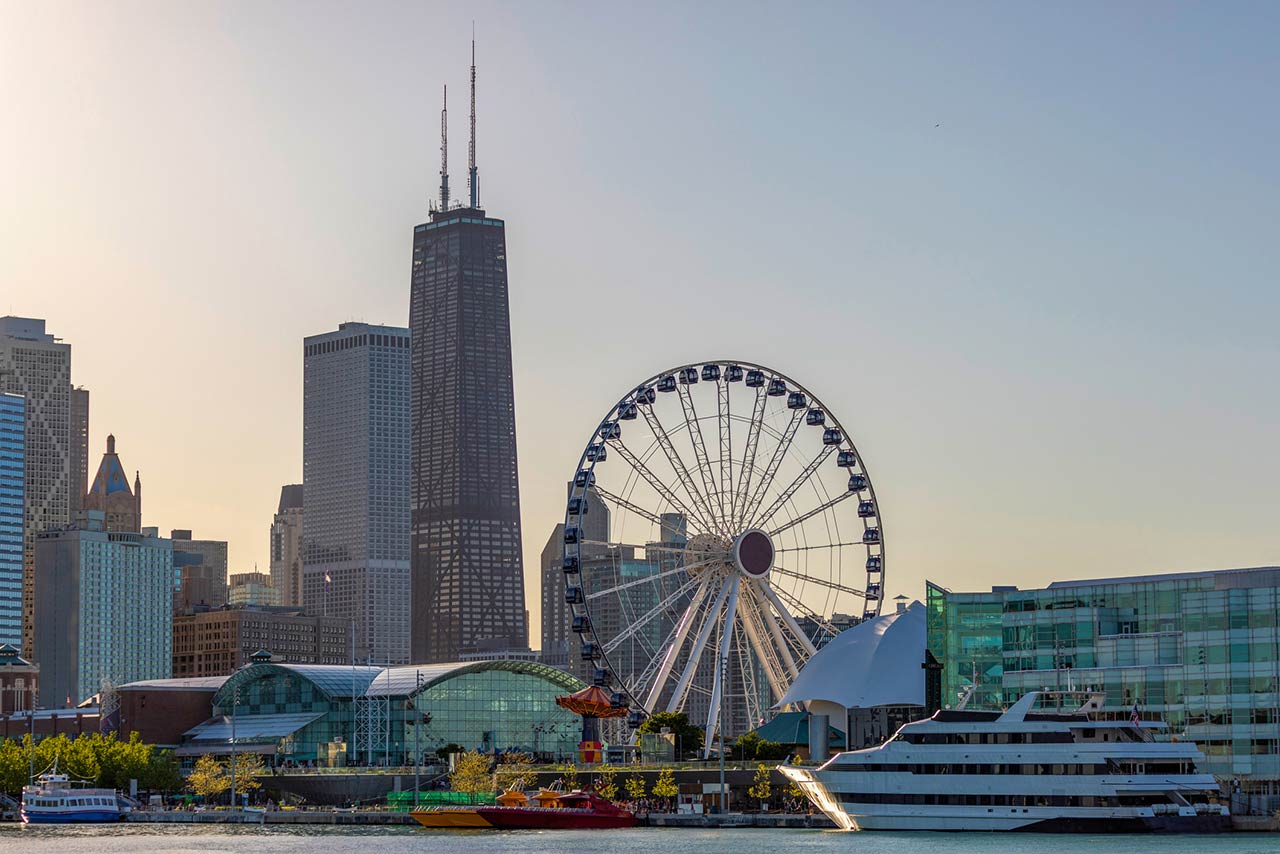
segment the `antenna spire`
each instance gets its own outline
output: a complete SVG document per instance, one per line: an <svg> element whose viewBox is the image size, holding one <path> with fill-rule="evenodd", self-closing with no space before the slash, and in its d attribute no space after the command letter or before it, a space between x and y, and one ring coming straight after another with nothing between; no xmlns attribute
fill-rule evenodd
<svg viewBox="0 0 1280 854"><path fill-rule="evenodd" d="M441 121L441 169L440 202L442 211L448 211L449 205L448 164L447 141L447 85L445 85Z"/></svg>
<svg viewBox="0 0 1280 854"><path fill-rule="evenodd" d="M469 159L469 175L470 207L474 209L479 207L479 196L478 173L476 162L476 78L474 22L473 20L472 61L470 71L471 101Z"/></svg>

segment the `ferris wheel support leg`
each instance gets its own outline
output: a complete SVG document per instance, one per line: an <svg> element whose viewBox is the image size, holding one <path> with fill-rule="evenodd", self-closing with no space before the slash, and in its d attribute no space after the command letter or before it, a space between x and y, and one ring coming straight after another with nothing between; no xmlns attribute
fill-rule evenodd
<svg viewBox="0 0 1280 854"><path fill-rule="evenodd" d="M694 620L694 615L705 598L710 581L710 576L705 576L681 618L674 637L664 656L663 662L656 675L649 693L644 702L644 709L648 711L653 709L670 674L680 649L683 645Z"/></svg>
<svg viewBox="0 0 1280 854"><path fill-rule="evenodd" d="M783 659L790 681L798 677L799 669L777 621L768 615L768 606L766 602L760 601L759 597L755 597L764 611L767 624L775 644ZM777 694L780 700L784 692Z"/></svg>
<svg viewBox="0 0 1280 854"><path fill-rule="evenodd" d="M717 649L717 667L713 684L713 689L704 738L704 758L709 758L712 740L717 727L722 699L725 691L725 680L735 624L735 618L739 595L739 577L735 576L730 583L730 593Z"/></svg>
<svg viewBox="0 0 1280 854"><path fill-rule="evenodd" d="M697 670L700 660L729 589L729 583L727 579L721 586L714 603L706 615L679 681L668 703L666 711L675 712L682 706L689 687Z"/></svg>
<svg viewBox="0 0 1280 854"><path fill-rule="evenodd" d="M762 581L758 583L761 590L772 604L774 608L783 619L810 656L816 654L816 648L799 627L789 610L784 607L777 593L768 582Z"/></svg>
<svg viewBox="0 0 1280 854"><path fill-rule="evenodd" d="M746 595L742 597L743 613L743 624L749 643L759 656L764 667L765 676L775 697L780 700L786 692L779 674L780 664L777 651L771 652L771 645L765 640L762 628L759 624L759 602L748 587ZM794 671L794 661L792 661L788 672ZM794 680L795 674L791 673L790 678Z"/></svg>

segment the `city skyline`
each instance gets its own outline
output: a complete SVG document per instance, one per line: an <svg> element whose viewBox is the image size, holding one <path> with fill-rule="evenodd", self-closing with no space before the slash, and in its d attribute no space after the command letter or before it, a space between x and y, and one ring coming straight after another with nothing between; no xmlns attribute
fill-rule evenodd
<svg viewBox="0 0 1280 854"><path fill-rule="evenodd" d="M1150 21L1139 10L1001 11L984 16L937 9L928 22L885 9L817 10L779 26L793 48L778 64L753 64L777 36L753 11L747 24L661 8L630 33L566 8L430 12L442 49L424 58L415 37L429 13L400 6L378 23L337 13L291 33L287 5L247 13L121 5L117 15L88 6L16 11L25 43L0 35L0 82L42 78L43 98L0 83L25 132L0 142L0 161L15 192L0 214L10 244L0 256L1 312L41 319L77 352L73 381L93 390L92 450L110 433L129 437L130 466L148 471L148 526L188 525L230 543L232 571L269 566L268 530L281 486L302 479L302 338L351 320L408 325L404 257L435 189L439 82L464 90L471 14L479 17L480 132L487 204L510 224L515 402L521 462L526 597L536 638L539 551L563 513L563 486L599 418L638 379L695 359L754 358L794 375L840 411L874 472L889 545L888 594L923 598L925 577L964 591L1001 583L1273 564L1276 458L1268 449L1280 409L1264 382L1280 365L1269 320L1280 306L1265 274L1280 260L1268 236L1280 174L1255 141L1273 138L1276 117L1257 109L1277 68L1251 15L1213 21L1185 8ZM60 242L70 228L106 287L90 286ZM1212 500L1190 498L1183 486L1191 473L1214 486ZM196 40L202 49L179 57L157 31ZM108 310L135 316L128 336L100 322ZM65 69L51 62L54 35L71 47Z"/></svg>

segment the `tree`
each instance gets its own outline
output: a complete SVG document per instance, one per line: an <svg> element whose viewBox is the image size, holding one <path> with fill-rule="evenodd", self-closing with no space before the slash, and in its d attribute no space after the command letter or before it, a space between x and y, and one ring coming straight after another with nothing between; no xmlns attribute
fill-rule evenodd
<svg viewBox="0 0 1280 854"><path fill-rule="evenodd" d="M488 756L477 751L469 751L461 754L456 759L454 769L449 776L451 788L457 792L467 794L474 803L476 795L492 791L492 778L490 772L490 761Z"/></svg>
<svg viewBox="0 0 1280 854"><path fill-rule="evenodd" d="M646 797L646 783L644 778L639 772L635 772L627 777L625 785L628 798L634 801Z"/></svg>
<svg viewBox="0 0 1280 854"><path fill-rule="evenodd" d="M213 798L230 789L230 778L226 766L211 755L207 754L199 757L192 770L187 777L187 785L197 795L203 798Z"/></svg>
<svg viewBox="0 0 1280 854"><path fill-rule="evenodd" d="M669 728L676 739L677 748L682 754L700 749L703 745L704 734L702 729L691 723L685 713L677 712L659 712L648 717L637 730L641 733L660 733L663 728Z"/></svg>
<svg viewBox="0 0 1280 854"><path fill-rule="evenodd" d="M767 802L772 795L771 772L764 763L758 765L752 784L748 791L749 796L760 801L762 812L767 812Z"/></svg>
<svg viewBox="0 0 1280 854"><path fill-rule="evenodd" d="M595 788L597 792L600 796L610 800L616 799L618 794L617 775L616 769L610 765L605 765L600 771L596 781Z"/></svg>
<svg viewBox="0 0 1280 854"><path fill-rule="evenodd" d="M235 756L235 767L236 795L245 795L261 787L261 783L255 778L267 772L261 757L258 753L240 753Z"/></svg>
<svg viewBox="0 0 1280 854"><path fill-rule="evenodd" d="M503 755L494 773L494 787L498 790L506 790L516 784L522 789L533 776L533 764L532 759L528 754L521 752L510 752Z"/></svg>
<svg viewBox="0 0 1280 854"><path fill-rule="evenodd" d="M565 791L573 791L578 788L579 782L577 769L575 763L569 763L562 767L563 773L561 779L562 784Z"/></svg>
<svg viewBox="0 0 1280 854"><path fill-rule="evenodd" d="M655 797L666 798L675 798L679 793L679 789L674 779L674 775L671 768L663 768L660 772L653 786L652 793Z"/></svg>

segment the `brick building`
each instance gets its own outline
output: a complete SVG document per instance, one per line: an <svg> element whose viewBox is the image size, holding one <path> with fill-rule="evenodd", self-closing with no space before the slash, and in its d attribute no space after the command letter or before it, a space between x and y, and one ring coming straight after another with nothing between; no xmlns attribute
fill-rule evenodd
<svg viewBox="0 0 1280 854"><path fill-rule="evenodd" d="M173 617L173 674L175 678L224 676L249 663L250 656L259 650L269 650L277 662L305 664L345 664L350 662L350 623L342 617L311 616L296 608L243 605L228 605L218 608L194 608Z"/></svg>

